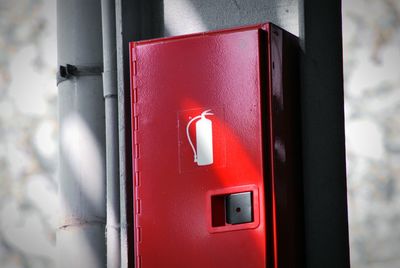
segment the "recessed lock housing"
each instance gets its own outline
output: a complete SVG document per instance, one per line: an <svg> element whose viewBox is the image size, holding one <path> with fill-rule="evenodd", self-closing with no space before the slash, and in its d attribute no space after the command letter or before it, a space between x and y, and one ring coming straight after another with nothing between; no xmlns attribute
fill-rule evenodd
<svg viewBox="0 0 400 268"><path fill-rule="evenodd" d="M248 223L253 221L253 211L252 192L245 192L241 193L230 194L225 196L226 220L227 224L239 224Z"/></svg>
<svg viewBox="0 0 400 268"><path fill-rule="evenodd" d="M259 215L258 189L253 185L233 187L208 192L209 208L209 221L210 219L209 231L212 233L256 228L259 224L260 214Z"/></svg>

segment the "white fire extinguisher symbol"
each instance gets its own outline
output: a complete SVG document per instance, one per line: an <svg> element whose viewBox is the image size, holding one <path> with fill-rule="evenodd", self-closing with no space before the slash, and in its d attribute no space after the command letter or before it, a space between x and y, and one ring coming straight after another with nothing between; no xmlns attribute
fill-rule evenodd
<svg viewBox="0 0 400 268"><path fill-rule="evenodd" d="M194 161L198 166L202 166L209 165L213 164L213 156L212 121L205 117L208 115L215 115L209 111L212 110L207 110L198 115L191 119L188 123L186 127L186 131L187 137L193 151L194 157ZM195 125L196 127L196 149L190 137L189 129L190 125L196 120L198 120Z"/></svg>

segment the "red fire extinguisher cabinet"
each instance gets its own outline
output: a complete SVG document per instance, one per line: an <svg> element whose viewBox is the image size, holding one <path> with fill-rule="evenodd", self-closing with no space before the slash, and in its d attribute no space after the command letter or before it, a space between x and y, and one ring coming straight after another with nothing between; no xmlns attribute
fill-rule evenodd
<svg viewBox="0 0 400 268"><path fill-rule="evenodd" d="M246 27L130 43L132 114L134 169L134 188L135 264L137 268L181 267L186 268L229 268L299 267L302 251L299 242L301 238L301 176L299 159L298 128L298 51L296 38L273 24L267 23Z"/></svg>

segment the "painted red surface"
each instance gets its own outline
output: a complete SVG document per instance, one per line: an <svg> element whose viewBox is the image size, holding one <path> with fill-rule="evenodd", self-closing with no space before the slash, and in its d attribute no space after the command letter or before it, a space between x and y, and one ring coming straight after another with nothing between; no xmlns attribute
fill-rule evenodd
<svg viewBox="0 0 400 268"><path fill-rule="evenodd" d="M274 68L280 68L280 76L273 73L272 63L268 59L281 58L282 51L278 44L278 51L272 52L269 44L271 24L263 24L242 28L130 43L131 68L133 147L134 154L135 246L136 268L171 267L211 268L232 267L249 267L253 268L278 267L278 238L275 171L286 145L276 148L274 135L275 119L283 119L274 115L284 108L275 99L282 95L282 68L274 62ZM212 196L242 191L253 191L254 220L250 223L234 225L213 226L211 200ZM194 155L187 138L186 127L190 119L209 109L214 114L206 117L212 121L213 164L198 166L193 160ZM193 124L187 130L196 144L196 132ZM280 150L279 160L275 159L276 150Z"/></svg>

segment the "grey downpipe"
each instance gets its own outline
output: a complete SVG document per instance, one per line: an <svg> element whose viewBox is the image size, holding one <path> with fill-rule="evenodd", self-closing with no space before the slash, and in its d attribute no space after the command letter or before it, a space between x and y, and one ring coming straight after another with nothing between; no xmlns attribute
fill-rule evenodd
<svg viewBox="0 0 400 268"><path fill-rule="evenodd" d="M107 218L106 232L107 248L107 268L119 268L121 263L120 242L120 208L119 175L119 157L118 126L118 109L117 86L116 39L116 31L115 0L101 0L102 12L103 46L104 71L103 72L103 88L105 103L106 139L106 168L107 172L106 181L106 196Z"/></svg>
<svg viewBox="0 0 400 268"><path fill-rule="evenodd" d="M97 268L106 267L105 223L106 217L105 186L105 133L103 88L101 76L101 71L103 64L102 46L101 11L100 1L95 0L57 0L57 32L59 76L64 78L58 81L59 120L60 130L59 165L58 171L60 204L59 211L59 221L57 231L57 267L74 267Z"/></svg>

